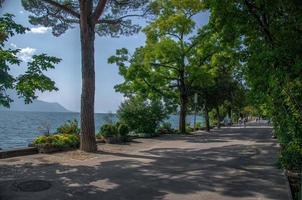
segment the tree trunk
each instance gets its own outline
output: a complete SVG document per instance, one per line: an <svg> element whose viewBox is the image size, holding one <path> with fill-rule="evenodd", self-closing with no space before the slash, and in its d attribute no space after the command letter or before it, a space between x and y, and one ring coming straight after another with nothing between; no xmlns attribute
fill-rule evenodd
<svg viewBox="0 0 302 200"><path fill-rule="evenodd" d="M220 125L220 113L218 105L216 108L217 120L217 127L219 130L221 126Z"/></svg>
<svg viewBox="0 0 302 200"><path fill-rule="evenodd" d="M181 95L180 100L180 110L179 125L179 129L180 133L186 133L186 123L187 107L188 100L187 97L185 95Z"/></svg>
<svg viewBox="0 0 302 200"><path fill-rule="evenodd" d="M228 109L228 113L230 120L230 125L234 124L232 122L232 112L231 105Z"/></svg>
<svg viewBox="0 0 302 200"><path fill-rule="evenodd" d="M80 149L87 152L93 152L97 151L95 135L94 107L95 89L95 83L94 44L95 37L94 26L91 17L93 5L91 0L86 1L81 1L80 10L81 14L80 23L81 45L82 65L82 83L81 106L81 142Z"/></svg>
<svg viewBox="0 0 302 200"><path fill-rule="evenodd" d="M205 111L204 109L205 115L205 121L206 131L210 131L210 125L209 118L208 109L205 105Z"/></svg>

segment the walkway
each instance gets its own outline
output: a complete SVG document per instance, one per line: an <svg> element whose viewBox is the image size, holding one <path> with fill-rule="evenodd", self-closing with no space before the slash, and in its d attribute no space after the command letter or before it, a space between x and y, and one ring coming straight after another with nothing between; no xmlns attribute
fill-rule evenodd
<svg viewBox="0 0 302 200"><path fill-rule="evenodd" d="M275 141L271 137L271 128L226 128L208 133L201 132L193 136L164 136L153 139L139 139L127 145L100 145L98 154L88 154L74 151L49 155L36 155L0 160L0 200L108 200L239 200L285 200L289 199L285 178L280 170L275 167L277 148ZM28 180L47 180L51 185L50 189L38 192L21 192L17 184Z"/></svg>

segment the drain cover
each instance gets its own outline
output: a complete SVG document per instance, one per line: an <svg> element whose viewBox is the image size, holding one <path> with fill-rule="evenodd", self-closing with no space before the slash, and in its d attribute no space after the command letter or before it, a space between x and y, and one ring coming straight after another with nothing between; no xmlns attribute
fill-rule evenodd
<svg viewBox="0 0 302 200"><path fill-rule="evenodd" d="M27 181L22 181L13 183L13 190L17 191L26 192L37 192L46 190L50 188L51 187L51 183L47 181L39 180L29 180Z"/></svg>

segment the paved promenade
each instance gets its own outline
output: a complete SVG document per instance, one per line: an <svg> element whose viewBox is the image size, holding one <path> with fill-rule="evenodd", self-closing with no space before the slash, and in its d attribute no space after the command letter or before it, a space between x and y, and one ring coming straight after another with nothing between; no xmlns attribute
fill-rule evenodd
<svg viewBox="0 0 302 200"><path fill-rule="evenodd" d="M275 140L271 139L271 128L236 128L225 128L208 133L204 132L189 136L164 136L153 139L138 139L131 143L123 145L99 145L99 152L95 154L89 154L73 151L48 155L36 155L0 160L0 200L107 200L237 200L289 200L288 191L285 178L281 171L275 167L276 158L278 149ZM47 190L36 192L29 192L33 190L42 190L43 188Z"/></svg>

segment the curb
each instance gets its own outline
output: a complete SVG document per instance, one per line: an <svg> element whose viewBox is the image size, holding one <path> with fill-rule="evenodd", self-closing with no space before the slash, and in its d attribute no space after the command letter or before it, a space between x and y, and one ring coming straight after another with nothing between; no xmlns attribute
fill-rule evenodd
<svg viewBox="0 0 302 200"><path fill-rule="evenodd" d="M18 148L7 150L0 150L0 159L4 159L9 158L23 156L36 154L38 153L38 149L34 147L27 147L23 148Z"/></svg>
<svg viewBox="0 0 302 200"><path fill-rule="evenodd" d="M288 177L286 174L286 172L287 171L283 170L283 173L286 179L286 183L288 194L289 199L292 200L293 200L293 198L290 185Z"/></svg>

